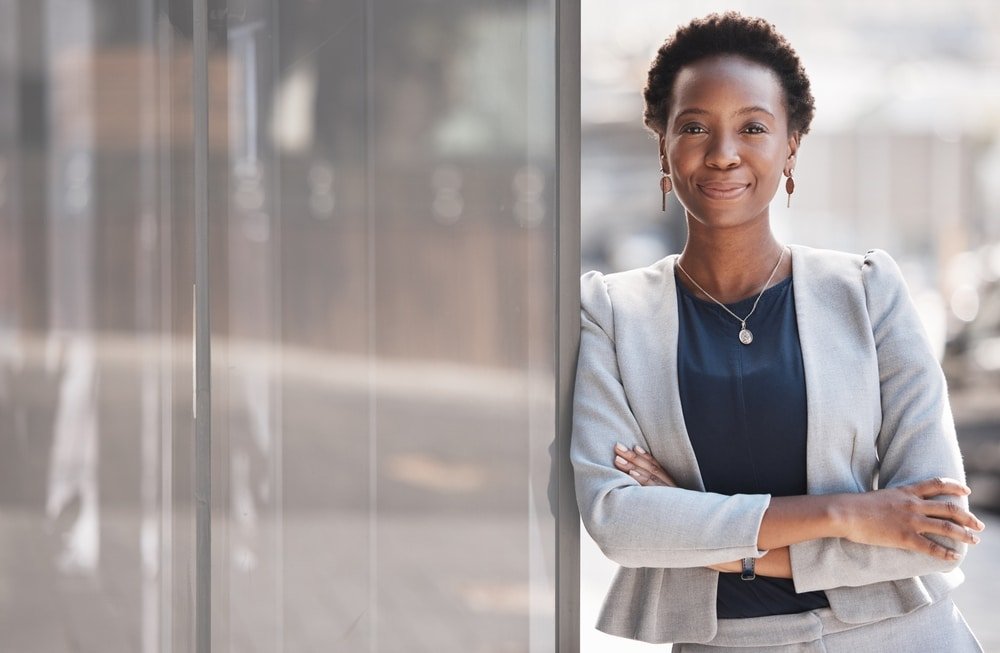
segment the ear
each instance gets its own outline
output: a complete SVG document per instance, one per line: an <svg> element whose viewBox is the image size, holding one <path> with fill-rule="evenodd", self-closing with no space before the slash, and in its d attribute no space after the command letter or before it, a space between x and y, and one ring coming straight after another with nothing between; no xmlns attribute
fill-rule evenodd
<svg viewBox="0 0 1000 653"><path fill-rule="evenodd" d="M786 177L790 177L795 166L797 152L800 142L801 137L798 131L794 131L789 135L788 144L788 155L784 167L783 172Z"/></svg>
<svg viewBox="0 0 1000 653"><path fill-rule="evenodd" d="M666 174L670 174L670 171L666 155L666 140L664 134L659 134L658 139L659 159L662 171Z"/></svg>

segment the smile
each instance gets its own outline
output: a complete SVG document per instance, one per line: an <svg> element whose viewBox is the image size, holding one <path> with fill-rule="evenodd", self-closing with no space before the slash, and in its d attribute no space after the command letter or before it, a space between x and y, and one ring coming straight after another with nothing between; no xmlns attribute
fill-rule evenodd
<svg viewBox="0 0 1000 653"><path fill-rule="evenodd" d="M734 184L730 183L722 184L697 184L698 189L708 198L718 200L729 200L736 199L742 196L749 187L749 184Z"/></svg>

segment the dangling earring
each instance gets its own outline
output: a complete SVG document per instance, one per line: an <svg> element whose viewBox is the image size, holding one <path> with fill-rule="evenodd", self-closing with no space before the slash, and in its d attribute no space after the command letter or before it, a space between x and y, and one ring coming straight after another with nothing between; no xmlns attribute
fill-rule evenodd
<svg viewBox="0 0 1000 653"><path fill-rule="evenodd" d="M667 174L661 169L662 176L660 182L662 194L662 200L661 211L666 211L666 199L667 195L672 189L672 183Z"/></svg>
<svg viewBox="0 0 1000 653"><path fill-rule="evenodd" d="M795 186L794 181L792 177L793 170L789 170L785 186L786 192L788 196L787 203L787 208L790 208L790 203L791 195L793 194Z"/></svg>

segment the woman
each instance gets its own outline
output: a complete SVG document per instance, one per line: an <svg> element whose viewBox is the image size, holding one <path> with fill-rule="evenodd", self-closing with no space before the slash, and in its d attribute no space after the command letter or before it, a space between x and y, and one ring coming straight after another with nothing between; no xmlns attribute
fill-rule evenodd
<svg viewBox="0 0 1000 653"><path fill-rule="evenodd" d="M971 512L943 378L893 259L876 249L862 256L780 244L769 225L769 207L783 174L790 201L798 147L814 113L809 82L793 49L767 22L730 13L694 21L665 42L648 72L645 123L658 137L663 193L674 192L685 210L688 233L683 252L641 269L608 275L591 272L582 277L582 331L576 384L572 453L579 505L586 527L608 557L621 564L597 626L608 633L650 642L675 642L675 651L981 651L948 594L963 580L957 564L984 526Z"/></svg>

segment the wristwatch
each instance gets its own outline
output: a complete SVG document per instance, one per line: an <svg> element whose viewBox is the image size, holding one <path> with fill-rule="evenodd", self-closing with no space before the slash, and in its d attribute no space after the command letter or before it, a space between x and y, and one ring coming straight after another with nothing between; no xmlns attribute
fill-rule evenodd
<svg viewBox="0 0 1000 653"><path fill-rule="evenodd" d="M742 569L740 578L745 581L750 581L755 579L755 558L751 557L742 559Z"/></svg>

